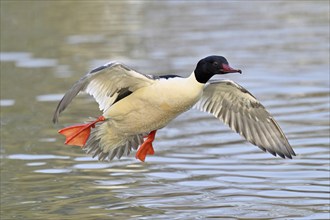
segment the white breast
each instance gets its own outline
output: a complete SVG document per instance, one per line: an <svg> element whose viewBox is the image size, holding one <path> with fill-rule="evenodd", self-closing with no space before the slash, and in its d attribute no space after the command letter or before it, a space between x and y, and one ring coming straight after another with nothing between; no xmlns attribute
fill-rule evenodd
<svg viewBox="0 0 330 220"><path fill-rule="evenodd" d="M166 126L169 122L180 114L191 108L201 97L203 89L203 84L198 83L195 79L194 73L191 77L185 78L174 78L157 80L154 84L147 87L141 88L122 100L114 104L105 114L108 118L112 119L112 126L115 126L119 131L129 135L149 132Z"/></svg>

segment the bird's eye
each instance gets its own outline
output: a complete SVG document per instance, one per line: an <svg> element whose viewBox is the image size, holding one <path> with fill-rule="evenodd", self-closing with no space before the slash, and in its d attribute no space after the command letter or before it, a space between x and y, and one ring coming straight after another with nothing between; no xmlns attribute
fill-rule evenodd
<svg viewBox="0 0 330 220"><path fill-rule="evenodd" d="M216 67L220 66L219 65L218 62L213 62L213 66Z"/></svg>

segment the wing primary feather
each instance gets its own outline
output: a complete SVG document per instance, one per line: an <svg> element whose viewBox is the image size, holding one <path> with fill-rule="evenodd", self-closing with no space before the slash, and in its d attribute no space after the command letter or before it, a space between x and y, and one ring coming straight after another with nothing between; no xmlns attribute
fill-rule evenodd
<svg viewBox="0 0 330 220"><path fill-rule="evenodd" d="M263 146L269 152L275 156L276 156L276 154L280 155L277 149L277 145L271 137L267 137L267 134L269 131L264 125L261 121L260 123L257 123L256 126L258 137L260 138L260 142L259 146Z"/></svg>
<svg viewBox="0 0 330 220"><path fill-rule="evenodd" d="M59 103L60 104L58 104L53 116L53 123L57 123L58 122L58 118L61 112L63 112L66 108L71 102L76 95L85 88L86 84L87 84L86 77L83 77L83 78L75 83L70 90L68 90Z"/></svg>

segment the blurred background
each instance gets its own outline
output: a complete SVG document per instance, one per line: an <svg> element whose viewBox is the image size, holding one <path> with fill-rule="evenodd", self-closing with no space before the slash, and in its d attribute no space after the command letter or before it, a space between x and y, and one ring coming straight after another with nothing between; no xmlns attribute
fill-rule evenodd
<svg viewBox="0 0 330 220"><path fill-rule="evenodd" d="M204 219L208 218L227 219L329 219L329 1L127 1L13 1L1 0L1 36L0 53L1 75L1 219ZM57 134L57 130L74 123L81 123L89 117L100 115L97 104L87 96L79 96L62 115L58 125L51 124L52 115L59 100L72 84L90 70L111 60L118 60L143 73L152 74L176 74L187 76L193 71L199 59L213 54L226 56L232 67L243 69L243 74L225 75L247 89L259 99L275 117L286 134L297 155L293 160L284 160L263 152L246 141L210 115L193 110L181 115L167 127L158 132L154 144L156 155L148 157L145 163L135 160L134 155L110 162L99 162L87 155L78 147L64 146L64 137Z"/></svg>

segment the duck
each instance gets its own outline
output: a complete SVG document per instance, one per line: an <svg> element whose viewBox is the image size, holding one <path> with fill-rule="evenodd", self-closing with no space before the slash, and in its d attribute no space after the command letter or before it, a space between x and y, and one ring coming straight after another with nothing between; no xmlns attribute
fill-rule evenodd
<svg viewBox="0 0 330 220"><path fill-rule="evenodd" d="M187 77L176 75L153 75L141 73L120 62L114 61L93 69L74 84L64 95L58 104L53 117L53 122L57 123L60 115L80 92L84 92L94 97L103 114L86 123L78 124L60 129L59 133L65 136L65 144L80 147L89 154L101 161L106 159L110 161L116 157L120 159L123 155L128 156L132 150L137 150L135 157L144 163L146 156L155 154L153 146L157 130L162 129L179 115L193 108L211 114L242 136L249 142L264 151L283 158L291 158L296 155L282 130L273 117L259 101L247 90L233 81L227 79L211 80L212 76L243 72L239 69L232 68L225 57L217 55L212 55L199 60L193 72Z"/></svg>

